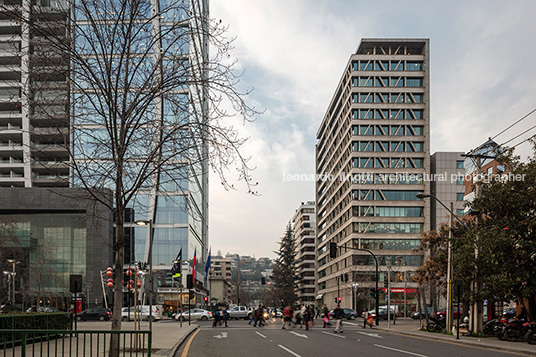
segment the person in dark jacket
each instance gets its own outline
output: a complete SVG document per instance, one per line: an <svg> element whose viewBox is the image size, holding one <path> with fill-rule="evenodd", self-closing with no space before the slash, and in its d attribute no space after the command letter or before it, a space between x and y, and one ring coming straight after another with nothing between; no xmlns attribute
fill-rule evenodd
<svg viewBox="0 0 536 357"><path fill-rule="evenodd" d="M343 333L342 324L342 319L344 315L344 311L340 308L340 305L336 305L338 306L334 309L334 318L336 321L336 327L334 332L336 333L341 332L339 333Z"/></svg>
<svg viewBox="0 0 536 357"><path fill-rule="evenodd" d="M218 309L216 308L213 312L213 323L212 327L214 328L215 327L220 323L220 313Z"/></svg>

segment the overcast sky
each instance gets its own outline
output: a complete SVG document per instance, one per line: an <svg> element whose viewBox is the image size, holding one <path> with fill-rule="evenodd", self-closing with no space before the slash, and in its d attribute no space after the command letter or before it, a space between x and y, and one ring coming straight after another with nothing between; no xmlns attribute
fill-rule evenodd
<svg viewBox="0 0 536 357"><path fill-rule="evenodd" d="M351 54L355 52L361 38L430 38L431 151L468 151L492 137L536 107L536 49L534 37L536 33L536 0L486 1L403 1L219 0L210 0L211 17L219 19L229 26L229 35L236 36L234 55L244 72L240 86L255 89L249 97L250 103L266 112L254 122L239 128L242 136L251 138L242 150L251 160L254 181L258 181L259 196L248 196L244 185L237 184L237 191L224 191L216 175L211 176L209 210L209 238L213 253L218 250L245 255L274 257L286 225L302 202L315 199L314 182L291 182L283 180L286 174L315 174L314 157L317 130ZM501 144L536 124L536 113L494 140ZM530 146L524 143L518 153L525 157L530 153ZM510 144L516 143L536 132L532 130Z"/></svg>

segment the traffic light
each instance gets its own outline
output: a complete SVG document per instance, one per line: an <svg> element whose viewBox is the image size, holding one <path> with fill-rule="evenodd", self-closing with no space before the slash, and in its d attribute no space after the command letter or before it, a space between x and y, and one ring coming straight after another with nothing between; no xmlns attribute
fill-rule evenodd
<svg viewBox="0 0 536 357"><path fill-rule="evenodd" d="M348 282L349 282L349 274L347 273L343 274L345 275L345 281Z"/></svg>
<svg viewBox="0 0 536 357"><path fill-rule="evenodd" d="M192 274L188 274L186 279L187 285L187 289L192 289L193 287L193 279Z"/></svg>
<svg viewBox="0 0 536 357"><path fill-rule="evenodd" d="M208 297L205 296L204 298L204 302L207 303L208 301Z"/></svg>
<svg viewBox="0 0 536 357"><path fill-rule="evenodd" d="M341 274L340 278L341 282L342 282L346 281L344 279L344 274Z"/></svg>
<svg viewBox="0 0 536 357"><path fill-rule="evenodd" d="M195 295L195 291L191 290L189 292L189 300L190 300L194 299Z"/></svg>
<svg viewBox="0 0 536 357"><path fill-rule="evenodd" d="M370 288L370 296L374 298L375 298L375 288Z"/></svg>
<svg viewBox="0 0 536 357"><path fill-rule="evenodd" d="M261 277L261 284L264 285L266 284L266 278L265 277Z"/></svg>
<svg viewBox="0 0 536 357"><path fill-rule="evenodd" d="M336 302L340 303L342 299L343 298L339 297L337 299L338 301Z"/></svg>
<svg viewBox="0 0 536 357"><path fill-rule="evenodd" d="M384 287L387 288L388 286L388 282L387 275L384 275Z"/></svg>
<svg viewBox="0 0 536 357"><path fill-rule="evenodd" d="M337 256L337 244L333 242L330 242L329 245L330 252L329 254L330 258L336 258Z"/></svg>
<svg viewBox="0 0 536 357"><path fill-rule="evenodd" d="M338 298L336 296L335 301L336 304L338 302Z"/></svg>

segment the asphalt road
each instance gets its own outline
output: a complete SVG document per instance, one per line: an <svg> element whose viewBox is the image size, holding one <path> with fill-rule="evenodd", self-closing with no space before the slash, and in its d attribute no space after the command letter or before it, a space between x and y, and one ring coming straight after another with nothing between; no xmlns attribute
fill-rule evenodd
<svg viewBox="0 0 536 357"><path fill-rule="evenodd" d="M302 328L281 329L280 319L268 321L267 327L255 328L249 325L247 321L229 321L228 328L222 327L211 328L211 322L199 322L200 329L185 341L174 357L237 356L292 356L296 357L317 356L369 356L373 357L386 356L450 357L455 356L465 356L470 357L483 356L487 357L510 356L519 356L519 354L510 354L489 349L466 346L458 343L440 342L423 338L399 335L384 331L364 329L358 320L351 322L343 322L344 332L336 335L331 327L325 329L318 325L307 331Z"/></svg>

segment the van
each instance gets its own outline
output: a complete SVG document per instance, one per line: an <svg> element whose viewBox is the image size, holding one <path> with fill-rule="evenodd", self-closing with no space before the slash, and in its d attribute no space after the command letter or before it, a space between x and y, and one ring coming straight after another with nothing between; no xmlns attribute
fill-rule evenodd
<svg viewBox="0 0 536 357"><path fill-rule="evenodd" d="M149 305L144 305L140 306L136 306L135 309L132 305L130 308L130 319L129 316L129 308L125 306L122 310L122 321L134 320L134 318L144 320L149 320L150 313L149 312ZM162 306L158 305L152 305L152 319L153 321L162 319Z"/></svg>

